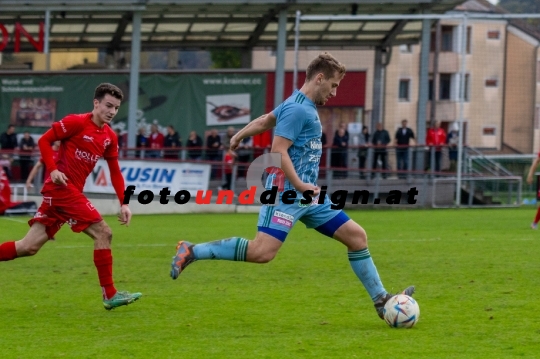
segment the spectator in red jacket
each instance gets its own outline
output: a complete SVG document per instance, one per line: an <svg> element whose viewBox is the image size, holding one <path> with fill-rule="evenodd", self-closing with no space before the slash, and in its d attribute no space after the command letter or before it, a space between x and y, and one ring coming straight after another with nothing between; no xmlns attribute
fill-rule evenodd
<svg viewBox="0 0 540 359"><path fill-rule="evenodd" d="M149 149L146 157L155 158L161 158L161 150L164 146L164 139L165 141L164 135L159 132L157 124L151 124L151 133L148 139L148 145Z"/></svg>
<svg viewBox="0 0 540 359"><path fill-rule="evenodd" d="M440 127L440 122L436 120L435 126L428 129L426 136L426 145L430 147L430 153L433 148L435 152L435 171L438 172L440 171L441 167L442 147L439 145L444 145L446 142L446 134L445 130Z"/></svg>
<svg viewBox="0 0 540 359"><path fill-rule="evenodd" d="M3 170L1 166L0 168L0 215L4 214L5 210L7 209L12 205L11 200L11 193L10 184L7 176Z"/></svg>

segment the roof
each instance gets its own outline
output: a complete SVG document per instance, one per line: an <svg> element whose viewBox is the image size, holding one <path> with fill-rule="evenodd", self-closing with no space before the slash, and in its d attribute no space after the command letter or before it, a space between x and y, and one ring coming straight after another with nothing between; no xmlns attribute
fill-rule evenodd
<svg viewBox="0 0 540 359"><path fill-rule="evenodd" d="M486 0L469 0L459 5L456 8L457 11L463 11L480 13L493 14L510 14L509 11L499 6L492 4ZM509 19L508 23L516 27L527 34L533 37L537 40L540 40L540 31L538 27L526 21L526 19Z"/></svg>
<svg viewBox="0 0 540 359"><path fill-rule="evenodd" d="M399 14L419 14L426 10L432 13L444 13L462 2L458 0L331 0L319 1L297 0L218 0L201 1L187 0L114 0L107 1L57 0L2 0L0 4L0 21L12 37L15 22L19 22L35 39L38 35L40 22L44 22L46 9L50 11L50 39L49 44L51 51L76 48L87 49L128 50L131 46L133 11L142 11L141 50L180 48L178 49L218 47L237 48L274 47L277 41L278 15L282 9L287 9L287 46L294 46L294 24L297 9L304 15ZM300 43L302 47L318 46L330 48L335 47L371 47L390 43L395 45L419 42L421 34L421 21L344 21L303 21L300 26ZM30 43L25 40L21 42L21 51L35 51ZM6 51L13 50L13 41L9 41Z"/></svg>

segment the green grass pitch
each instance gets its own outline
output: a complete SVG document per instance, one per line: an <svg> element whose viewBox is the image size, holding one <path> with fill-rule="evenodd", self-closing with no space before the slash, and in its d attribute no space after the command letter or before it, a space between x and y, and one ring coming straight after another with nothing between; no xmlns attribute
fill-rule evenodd
<svg viewBox="0 0 540 359"><path fill-rule="evenodd" d="M411 284L417 285L417 298L421 311L420 320L412 330L390 328L378 318L368 296L349 266L345 248L340 244L298 224L291 233L275 260L265 265L219 261L194 262L175 282L168 275L176 241L183 239L200 242L234 236L253 237L257 218L256 214L159 215L135 216L129 228L121 227L114 217L105 217L113 229L114 276L118 290L142 291L143 298L135 304L108 312L102 306L97 276L92 259L92 241L83 234L75 235L66 227L34 257L0 263L0 358L368 358L537 358L540 354L540 314L537 301L540 285L540 233L529 228L534 209L440 210L380 210L348 212L368 233L370 251L387 290L395 291ZM0 242L21 238L26 232L25 217L0 218Z"/></svg>

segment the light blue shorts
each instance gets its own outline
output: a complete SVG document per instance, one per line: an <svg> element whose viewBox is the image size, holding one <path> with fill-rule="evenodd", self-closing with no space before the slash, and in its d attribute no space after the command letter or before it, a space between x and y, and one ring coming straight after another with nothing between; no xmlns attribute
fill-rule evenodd
<svg viewBox="0 0 540 359"><path fill-rule="evenodd" d="M323 234L332 237L336 230L342 225L350 219L342 210L335 210L331 208L332 203L329 197L325 196L324 204L319 204L315 201L307 205L302 205L299 199L295 200L294 204L284 204L280 201L279 205L271 206L263 205L260 210L258 222L257 226L259 231L269 234L283 242L294 225L299 220L305 224L307 228L314 228Z"/></svg>

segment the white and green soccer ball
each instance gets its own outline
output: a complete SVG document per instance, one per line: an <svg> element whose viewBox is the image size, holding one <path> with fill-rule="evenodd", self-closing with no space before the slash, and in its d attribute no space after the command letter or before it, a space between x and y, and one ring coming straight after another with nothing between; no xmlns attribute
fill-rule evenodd
<svg viewBox="0 0 540 359"><path fill-rule="evenodd" d="M416 300L411 297L404 294L398 294L389 299L384 306L384 319L388 325L394 328L412 328L417 322L419 318L420 312L419 306Z"/></svg>

